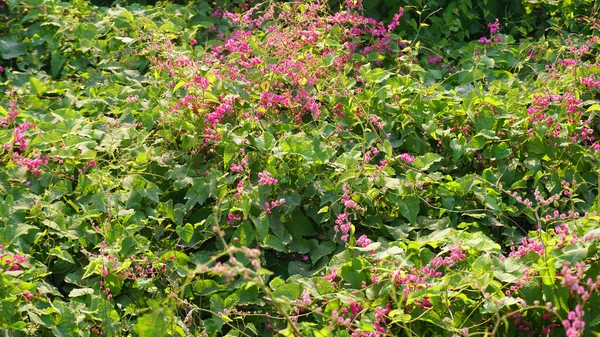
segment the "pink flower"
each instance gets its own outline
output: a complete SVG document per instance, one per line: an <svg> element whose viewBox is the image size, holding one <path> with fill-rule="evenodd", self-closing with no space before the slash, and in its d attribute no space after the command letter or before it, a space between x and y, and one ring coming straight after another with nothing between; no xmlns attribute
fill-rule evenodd
<svg viewBox="0 0 600 337"><path fill-rule="evenodd" d="M390 32L396 28L398 25L399 27L399 20L403 15L403 7L400 7L398 13L396 13L393 17L392 21L388 26L388 32Z"/></svg>
<svg viewBox="0 0 600 337"><path fill-rule="evenodd" d="M411 156L407 153L403 153L400 158L401 159L407 163L410 164L414 162L415 158L414 156Z"/></svg>
<svg viewBox="0 0 600 337"><path fill-rule="evenodd" d="M29 301L33 296L30 291L26 291L22 294L26 297L27 302L29 302Z"/></svg>
<svg viewBox="0 0 600 337"><path fill-rule="evenodd" d="M231 166L231 171L236 172L243 172L243 167L240 165L238 165L234 163L232 163Z"/></svg>
<svg viewBox="0 0 600 337"><path fill-rule="evenodd" d="M486 37L482 37L478 40L480 44L488 45L492 44L492 40Z"/></svg>
<svg viewBox="0 0 600 337"><path fill-rule="evenodd" d="M334 268L331 273L325 276L325 279L329 281L333 281L337 276L337 269Z"/></svg>
<svg viewBox="0 0 600 337"><path fill-rule="evenodd" d="M346 6L350 9L358 9L362 8L362 0L346 0Z"/></svg>
<svg viewBox="0 0 600 337"><path fill-rule="evenodd" d="M438 56L440 55L433 57L428 57L427 62L428 60L428 63L432 64L436 64L440 62L442 60L442 56Z"/></svg>
<svg viewBox="0 0 600 337"><path fill-rule="evenodd" d="M364 248L371 244L373 242L364 234L358 238L357 241L357 245L358 245Z"/></svg>
<svg viewBox="0 0 600 337"><path fill-rule="evenodd" d="M194 83L195 83L202 89L206 89L209 85L209 81L205 78L198 75L195 75L194 78Z"/></svg>
<svg viewBox="0 0 600 337"><path fill-rule="evenodd" d="M258 174L259 179L258 184L261 185L273 185L277 184L278 180L272 177L270 173L266 170Z"/></svg>
<svg viewBox="0 0 600 337"><path fill-rule="evenodd" d="M488 23L488 26L490 30L490 34L492 34L493 35L498 33L499 31L500 26L498 18L496 18L495 22L491 23Z"/></svg>

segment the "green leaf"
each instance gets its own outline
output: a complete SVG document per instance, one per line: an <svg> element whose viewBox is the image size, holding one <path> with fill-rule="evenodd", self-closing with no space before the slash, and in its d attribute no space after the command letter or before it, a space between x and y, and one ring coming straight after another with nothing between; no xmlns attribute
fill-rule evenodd
<svg viewBox="0 0 600 337"><path fill-rule="evenodd" d="M60 246L57 246L50 249L49 254L50 256L54 256L57 257L62 260L68 262L72 264L76 264L72 257L67 251L63 251Z"/></svg>
<svg viewBox="0 0 600 337"><path fill-rule="evenodd" d="M253 227L251 223L245 220L237 229L234 233L234 236L238 238L241 245L246 246L250 246L254 242L255 242L257 238L257 234Z"/></svg>
<svg viewBox="0 0 600 337"><path fill-rule="evenodd" d="M79 39L80 46L82 51L87 52L93 46L96 41L97 28L94 24L90 23L86 25L82 24L78 25L77 29L74 31Z"/></svg>
<svg viewBox="0 0 600 337"><path fill-rule="evenodd" d="M30 82L32 91L35 95L40 96L45 94L48 90L48 88L38 79L34 77L30 77Z"/></svg>
<svg viewBox="0 0 600 337"><path fill-rule="evenodd" d="M373 83L380 83L384 81L394 74L393 73L389 71L385 70L381 68L375 68L375 69L365 72L362 75L364 79L368 82Z"/></svg>
<svg viewBox="0 0 600 337"><path fill-rule="evenodd" d="M95 274L99 274L100 270L102 266L102 262L100 259L96 259L91 261L90 262L85 268L85 271L83 277L82 275L82 279L84 279L91 276Z"/></svg>
<svg viewBox="0 0 600 337"><path fill-rule="evenodd" d="M9 8L14 10L19 4L20 4L21 0L7 0L6 3L7 3ZM28 2L31 4L33 4L33 2Z"/></svg>
<svg viewBox="0 0 600 337"><path fill-rule="evenodd" d="M197 23L201 26L208 29L209 28L211 28L214 24L213 22L209 21L200 21L202 22Z"/></svg>
<svg viewBox="0 0 600 337"><path fill-rule="evenodd" d="M364 272L362 272L362 268L363 268L361 260L356 257L349 262L343 265L341 269L341 275L344 280L352 285L353 288L358 289L362 289L362 282L366 280L366 276Z"/></svg>
<svg viewBox="0 0 600 337"><path fill-rule="evenodd" d="M589 324L590 327L593 327L598 325L599 323L600 325L600 315L597 315Z"/></svg>
<svg viewBox="0 0 600 337"><path fill-rule="evenodd" d="M401 214L413 224L416 224L418 215L420 210L420 199L414 195L409 197L403 198L398 201L400 210L400 214Z"/></svg>
<svg viewBox="0 0 600 337"><path fill-rule="evenodd" d="M362 252L369 252L378 250L381 246L381 243L379 242L374 242L365 247L356 246L351 248L351 249L356 250Z"/></svg>
<svg viewBox="0 0 600 337"><path fill-rule="evenodd" d="M274 294L276 298L285 298L291 300L299 299L303 291L303 287L301 284L297 283L289 283L291 284L286 284L279 287L273 292L273 296Z"/></svg>
<svg viewBox="0 0 600 337"><path fill-rule="evenodd" d="M593 111L600 111L600 104L592 104L591 106L587 108L586 112Z"/></svg>
<svg viewBox="0 0 600 337"><path fill-rule="evenodd" d="M272 134L267 131L263 131L261 135L255 139L256 146L261 150L266 151L270 151L274 145L275 143L275 139Z"/></svg>
<svg viewBox="0 0 600 337"><path fill-rule="evenodd" d="M578 262L581 262L588 254L588 249L580 246L579 244L575 244L573 245L567 246L567 247L563 249L564 256L562 257L567 261L568 261L573 265Z"/></svg>
<svg viewBox="0 0 600 337"><path fill-rule="evenodd" d="M286 228L292 236L313 236L317 234L310 219L303 214L299 209L295 209L291 216L291 220L285 223Z"/></svg>
<svg viewBox="0 0 600 337"><path fill-rule="evenodd" d="M454 138L450 143L450 146L453 151L453 158L455 163L460 159L465 152L466 141L464 138L458 139Z"/></svg>
<svg viewBox="0 0 600 337"><path fill-rule="evenodd" d="M230 163L231 163L234 157L238 151L237 147L233 144L229 143L225 146L224 151L223 158L224 170L229 170Z"/></svg>
<svg viewBox="0 0 600 337"><path fill-rule="evenodd" d="M175 24L171 22L167 22L159 27L159 30L165 32L177 32L181 30L181 27L180 27Z"/></svg>
<svg viewBox="0 0 600 337"><path fill-rule="evenodd" d="M259 238L262 243L265 243L269 232L269 220L267 216L263 213L258 217L250 216L250 218L255 225Z"/></svg>
<svg viewBox="0 0 600 337"><path fill-rule="evenodd" d="M245 326L245 328L249 329L253 334L257 336L259 335L258 330L254 324L252 323L246 323Z"/></svg>
<svg viewBox="0 0 600 337"><path fill-rule="evenodd" d="M327 144L321 141L320 137L317 137L313 138L313 148L315 155L316 163L319 164L329 161L329 160L335 152L331 147L327 146Z"/></svg>
<svg viewBox="0 0 600 337"><path fill-rule="evenodd" d="M162 337L167 336L168 330L167 320L171 315L167 315L169 311L163 308L153 309L153 312L149 314L145 314L139 318L137 322L134 327L134 331L138 333L140 337Z"/></svg>
<svg viewBox="0 0 600 337"><path fill-rule="evenodd" d="M291 135L283 138L281 143L283 152L296 154L301 156L305 159L309 161L313 161L315 157L313 146L307 138L305 134L298 134L294 135Z"/></svg>
<svg viewBox="0 0 600 337"><path fill-rule="evenodd" d="M290 261L288 264L288 274L291 275L298 275L304 277L311 277L315 272L315 270L311 269L311 264L305 262L297 261Z"/></svg>
<svg viewBox="0 0 600 337"><path fill-rule="evenodd" d="M94 293L94 289L92 288L75 288L77 289L73 289L69 294L70 299L71 298L83 296L88 295L90 295Z"/></svg>
<svg viewBox="0 0 600 337"><path fill-rule="evenodd" d="M495 118L493 112L489 109L483 109L475 118L475 128L477 132L479 132L483 130L492 130L494 127L495 122Z"/></svg>
<svg viewBox="0 0 600 337"><path fill-rule="evenodd" d="M277 251L283 252L287 252L286 246L282 241L281 239L273 235L267 235L266 240L264 243L265 248L266 247L271 248Z"/></svg>
<svg viewBox="0 0 600 337"><path fill-rule="evenodd" d="M478 150L482 149L485 145L487 141L487 139L482 135L478 135L476 136L471 138L471 139L467 144L467 150Z"/></svg>
<svg viewBox="0 0 600 337"><path fill-rule="evenodd" d="M335 251L336 245L333 241L325 241L321 243L314 239L309 240L310 248L310 253L309 251L310 258L314 266L318 261L318 260L325 256L327 256Z"/></svg>
<svg viewBox="0 0 600 337"><path fill-rule="evenodd" d="M188 223L187 223L183 226L177 226L176 231L178 235L185 243L189 243L191 241L194 234L194 228L192 224Z"/></svg>
<svg viewBox="0 0 600 337"><path fill-rule="evenodd" d="M491 273L492 271L491 267L492 265L492 261L490 256L486 254L480 256L473 262L471 267L473 276L477 277L480 283L478 284L485 284L489 281L487 279L482 277Z"/></svg>
<svg viewBox="0 0 600 337"><path fill-rule="evenodd" d="M442 160L444 158L440 155L435 153L426 153L425 155L417 157L414 162L415 167L419 168L420 169L425 170L429 169L431 165Z"/></svg>
<svg viewBox="0 0 600 337"><path fill-rule="evenodd" d="M203 205L206 200L210 194L210 185L203 180L196 180L191 188L186 193L185 197L188 201L186 204L186 209L191 210L196 204Z"/></svg>
<svg viewBox="0 0 600 337"><path fill-rule="evenodd" d="M322 277L318 277L317 279L316 277L315 287L316 289L321 295L333 293L337 290L336 289L332 284L331 281L328 280Z"/></svg>
<svg viewBox="0 0 600 337"><path fill-rule="evenodd" d="M193 284L193 291L195 294L202 295L207 295L211 294L220 290L224 287L223 285L219 284L213 280L196 280Z"/></svg>
<svg viewBox="0 0 600 337"><path fill-rule="evenodd" d="M494 145L494 154L496 159L502 159L507 157L511 155L511 151L508 144L506 143L499 143L501 144Z"/></svg>
<svg viewBox="0 0 600 337"><path fill-rule="evenodd" d="M22 321L18 321L18 322L13 323L10 325L10 329L13 330L21 330L25 328L26 328L27 324L26 323Z"/></svg>
<svg viewBox="0 0 600 337"><path fill-rule="evenodd" d="M264 303L259 297L259 292L260 288L256 284L250 283L246 283L239 288L236 292L238 295L238 297L236 305L245 305L254 304L263 305Z"/></svg>
<svg viewBox="0 0 600 337"><path fill-rule="evenodd" d="M180 80L173 88L172 93L174 93L181 88L186 84L186 81Z"/></svg>
<svg viewBox="0 0 600 337"><path fill-rule="evenodd" d="M25 55L27 52L26 47L24 43L18 42L12 38L5 38L0 40L0 51L2 54L2 58L6 60L14 58Z"/></svg>
<svg viewBox="0 0 600 337"><path fill-rule="evenodd" d="M539 259L537 264L534 264L534 266L539 273L542 278L543 283L548 286L552 286L555 284L556 274L556 270L555 266L556 258L552 257L545 261L544 257Z"/></svg>

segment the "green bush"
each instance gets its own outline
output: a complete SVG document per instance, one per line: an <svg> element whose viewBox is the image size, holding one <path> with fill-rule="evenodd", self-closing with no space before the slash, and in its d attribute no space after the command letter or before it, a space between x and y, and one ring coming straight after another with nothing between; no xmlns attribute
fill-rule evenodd
<svg viewBox="0 0 600 337"><path fill-rule="evenodd" d="M542 3L490 2L368 3L280 2L215 4L206 2L138 4L98 7L85 1L27 0L7 2L7 20L0 41L0 166L0 327L10 335L205 336L430 336L538 336L593 336L600 322L598 245L599 101L597 21L589 2Z"/></svg>

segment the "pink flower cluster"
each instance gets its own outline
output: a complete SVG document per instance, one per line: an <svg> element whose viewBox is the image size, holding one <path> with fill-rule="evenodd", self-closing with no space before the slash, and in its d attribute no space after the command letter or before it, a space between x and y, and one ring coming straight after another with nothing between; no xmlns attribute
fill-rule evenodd
<svg viewBox="0 0 600 337"><path fill-rule="evenodd" d="M135 96L130 96L126 97L126 102L131 103L132 103L136 102L139 98L139 96L137 95L133 95Z"/></svg>
<svg viewBox="0 0 600 337"><path fill-rule="evenodd" d="M561 285L568 287L571 294L580 298L585 302L589 299L591 292L596 289L600 289L600 275L596 276L596 280L589 278L583 283L584 276L587 265L582 262L575 263L575 272L571 269L569 264L565 263L562 268L560 274L563 278Z"/></svg>
<svg viewBox="0 0 600 337"><path fill-rule="evenodd" d="M278 183L278 180L272 177L270 172L269 172L265 170L263 172L259 172L258 175L259 178L258 183L260 185L274 185Z"/></svg>
<svg viewBox="0 0 600 337"><path fill-rule="evenodd" d="M585 328L584 313L583 308L578 304L576 306L574 311L570 311L567 317L567 319L563 320L563 324L566 329L566 337L578 337L582 336Z"/></svg>
<svg viewBox="0 0 600 337"><path fill-rule="evenodd" d="M386 329L381 325L386 323L387 319L387 315L391 310L391 304L392 303L388 302L385 309L378 308L380 307L375 308L375 320L373 324L377 332L384 335L388 335Z"/></svg>
<svg viewBox="0 0 600 337"><path fill-rule="evenodd" d="M371 244L372 242L367 236L366 234L362 234L357 240L356 244L361 247L365 248ZM374 252L376 251L372 250L369 253L372 255L376 253Z"/></svg>
<svg viewBox="0 0 600 337"><path fill-rule="evenodd" d="M14 121L18 115L17 104L17 100L13 98L9 101L8 112L8 116L1 119L0 120L0 127L6 127ZM16 89L14 89L8 92L8 96L11 97L14 95L14 90Z"/></svg>
<svg viewBox="0 0 600 337"><path fill-rule="evenodd" d="M500 25L498 18L495 18L497 19L493 22L488 23L488 27L490 31L491 38L490 38L483 36L477 41L481 44L487 45L491 45L493 41L494 42L501 42L503 41L501 37L499 36L493 36L499 33Z"/></svg>
<svg viewBox="0 0 600 337"><path fill-rule="evenodd" d="M388 32L390 32L394 30L395 28L399 26L399 21L400 19L403 15L403 9L404 8L400 7L398 12L393 16L392 21L388 26Z"/></svg>
<svg viewBox="0 0 600 337"><path fill-rule="evenodd" d="M447 266L452 265L458 261L466 258L466 254L463 253L461 248L457 245L452 245L454 246L449 247L450 251L450 256L446 257L437 256L433 258L429 263L436 268L437 268L443 265Z"/></svg>
<svg viewBox="0 0 600 337"><path fill-rule="evenodd" d="M530 267L527 267L523 274L524 275L520 278L515 280L510 288L510 290L506 290L505 293L508 297L509 296L511 295L511 291L516 292L524 286L531 278L533 276L538 274L538 272L534 269Z"/></svg>
<svg viewBox="0 0 600 337"><path fill-rule="evenodd" d="M260 99L257 104L266 112L270 108L274 108L277 114L277 108L281 106L289 106L291 102L290 97L291 93L287 92L283 94L278 94L270 92L262 92Z"/></svg>
<svg viewBox="0 0 600 337"><path fill-rule="evenodd" d="M202 90L204 90L209 86L209 82L208 79L198 75L194 75L194 79L193 80L194 84L198 85Z"/></svg>
<svg viewBox="0 0 600 337"><path fill-rule="evenodd" d="M240 173L244 171L243 166L235 164L236 163L232 163L231 166L231 171L234 172L240 172Z"/></svg>
<svg viewBox="0 0 600 337"><path fill-rule="evenodd" d="M415 158L415 157L410 155L407 153L403 153L399 158L408 164L412 164L414 162Z"/></svg>
<svg viewBox="0 0 600 337"><path fill-rule="evenodd" d="M556 243L556 247L558 248L562 248L566 246L566 245L570 245L575 244L578 238L577 234L572 233L570 240L569 240L567 236L570 232L568 227L566 223L562 223L560 226L556 226L555 228L555 232L556 234L560 234L559 239L560 241Z"/></svg>
<svg viewBox="0 0 600 337"><path fill-rule="evenodd" d="M265 213L270 214L272 208L282 205L285 203L285 199L282 198L278 200L274 200L269 203L270 202L265 202Z"/></svg>
<svg viewBox="0 0 600 337"><path fill-rule="evenodd" d="M362 0L346 0L346 7L350 9L361 9L362 7Z"/></svg>
<svg viewBox="0 0 600 337"><path fill-rule="evenodd" d="M332 269L331 273L327 274L325 277L325 279L329 281L335 286L336 284L337 283L333 281L336 279L338 270L335 268L333 269Z"/></svg>
<svg viewBox="0 0 600 337"><path fill-rule="evenodd" d="M400 269L390 273L390 278L394 281L397 286L402 286L402 294L405 302L407 301L410 294L416 291L432 286L432 283L427 280L433 277L438 277L442 276L442 272L437 271L433 268L430 268L426 266L420 269L410 266L407 271Z"/></svg>
<svg viewBox="0 0 600 337"><path fill-rule="evenodd" d="M36 177L40 175L42 171L38 168L42 165L46 165L49 161L49 158L44 156L38 156L36 151L34 154L34 158L28 158L23 156L16 152L13 152L13 156L12 158L13 162L19 166L19 167L24 166Z"/></svg>
<svg viewBox="0 0 600 337"><path fill-rule="evenodd" d="M568 288L570 293L577 298L581 299L581 303L576 305L575 309L569 312L567 318L562 323L566 330L566 336L571 337L579 337L583 335L585 326L583 305L588 301L593 291L600 290L600 275L596 276L596 281L589 277L583 283L585 272L588 266L583 262L576 263L573 270L568 262L563 265L563 267L559 274L563 278L560 284Z"/></svg>
<svg viewBox="0 0 600 337"><path fill-rule="evenodd" d="M349 213L347 212L343 212L338 215L336 220L335 221L334 229L335 233L335 238L340 231L342 235L340 238L342 241L347 243L349 236L349 232L352 224L351 223L348 219Z"/></svg>
<svg viewBox="0 0 600 337"><path fill-rule="evenodd" d="M228 213L227 218L228 218L227 223L227 224L231 225L234 221L239 220L241 220L241 216L240 214Z"/></svg>
<svg viewBox="0 0 600 337"><path fill-rule="evenodd" d="M544 254L545 250L543 243L538 241L533 238L522 238L521 243L518 247L512 246L510 248L511 252L509 253L509 257L520 257L525 255L530 251L535 253L541 256Z"/></svg>
<svg viewBox="0 0 600 337"><path fill-rule="evenodd" d="M500 19L496 18L495 22L492 23L488 23L489 31L490 29L490 34L494 35L498 33L500 27L499 20Z"/></svg>
<svg viewBox="0 0 600 337"><path fill-rule="evenodd" d="M535 199L539 205L546 206L548 206L552 204L560 199L560 194L556 194L552 195L546 199L541 194L541 193L537 187L534 191L534 195Z"/></svg>
<svg viewBox="0 0 600 337"><path fill-rule="evenodd" d="M25 263L27 259L25 255L6 253L0 253L0 261L4 263L4 264L8 266L8 268L14 271L19 270L20 266L20 265ZM0 245L0 249L3 249L3 245Z"/></svg>
<svg viewBox="0 0 600 337"><path fill-rule="evenodd" d="M5 150L13 146L11 145L19 146L19 151L24 152L28 147L28 142L25 136L26 131L30 128L36 129L36 125L31 122L26 122L19 125L14 128L12 133L13 137L13 144L7 143L4 146Z"/></svg>
<svg viewBox="0 0 600 337"><path fill-rule="evenodd" d="M428 57L427 59L428 63L432 64L436 64L440 62L442 60L442 56L438 55L434 57Z"/></svg>
<svg viewBox="0 0 600 337"><path fill-rule="evenodd" d="M25 298L26 302L29 302L35 295L33 294L29 291L25 291L24 290L23 295Z"/></svg>
<svg viewBox="0 0 600 337"><path fill-rule="evenodd" d="M350 190L347 184L344 184L342 188L343 190L343 196L341 200L341 202L344 206L345 207L351 209L362 210L362 207L352 199L352 194L351 196Z"/></svg>

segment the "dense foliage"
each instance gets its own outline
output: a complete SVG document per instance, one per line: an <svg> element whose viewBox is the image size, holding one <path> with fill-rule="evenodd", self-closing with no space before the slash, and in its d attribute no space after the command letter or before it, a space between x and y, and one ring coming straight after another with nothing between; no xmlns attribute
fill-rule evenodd
<svg viewBox="0 0 600 337"><path fill-rule="evenodd" d="M486 1L427 1L373 2L395 10L390 16L371 16L360 0L321 2L237 2L220 5L205 2L99 7L83 0L7 0L1 4L0 37L0 327L10 336L401 336L594 336L600 329L600 286L598 192L600 165L600 64L596 4L588 1L506 1L505 12Z"/></svg>

